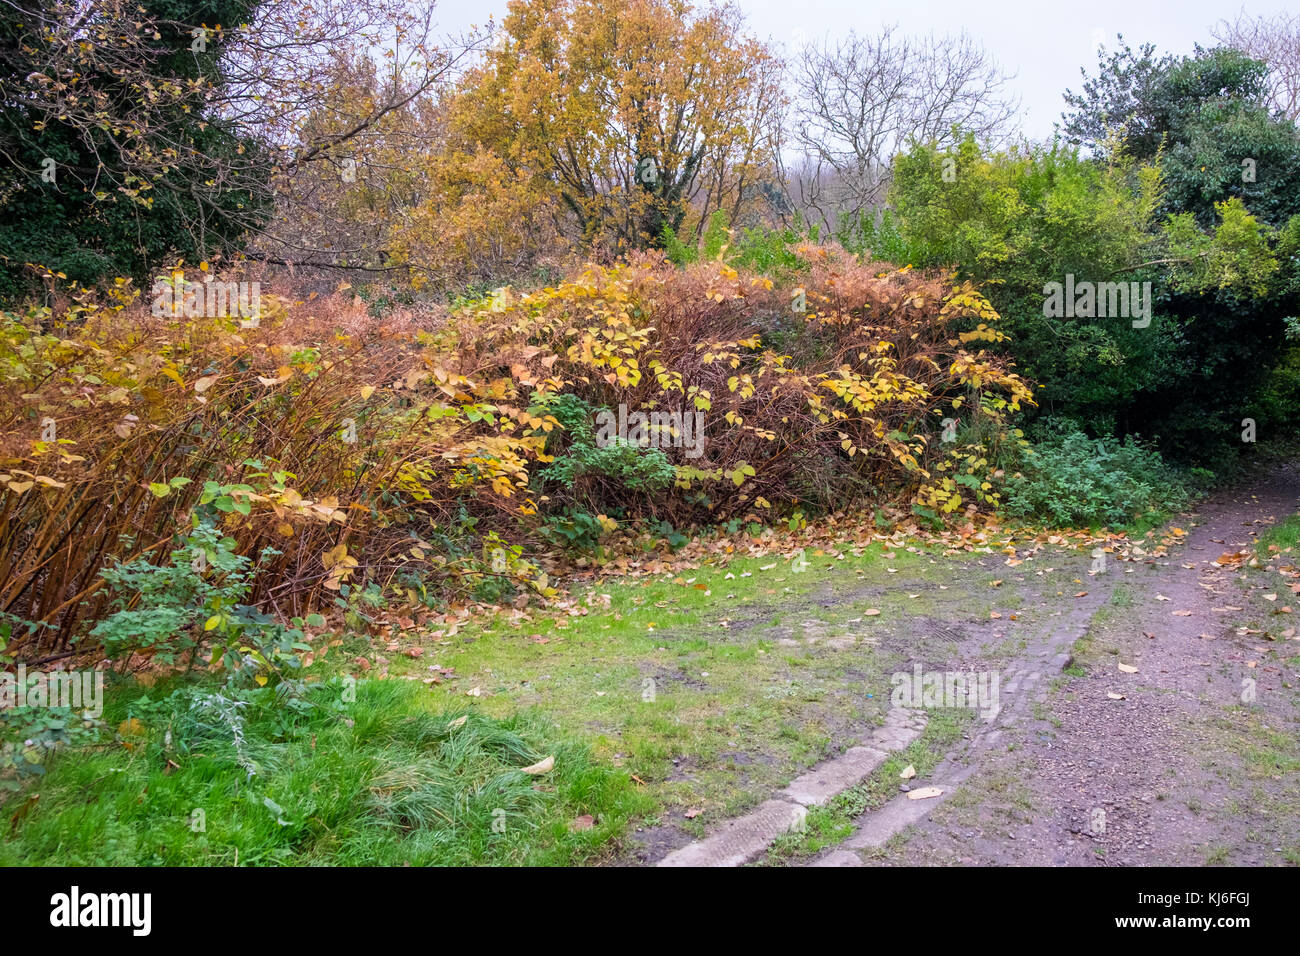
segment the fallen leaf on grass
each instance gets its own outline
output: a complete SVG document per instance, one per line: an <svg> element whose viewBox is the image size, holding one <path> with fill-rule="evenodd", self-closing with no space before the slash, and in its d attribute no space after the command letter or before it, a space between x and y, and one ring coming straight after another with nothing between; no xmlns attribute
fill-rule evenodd
<svg viewBox="0 0 1300 956"><path fill-rule="evenodd" d="M39 799L40 794L32 794L28 798L15 812L10 818L10 829L11 833L16 830L20 822L28 815Z"/></svg>
<svg viewBox="0 0 1300 956"><path fill-rule="evenodd" d="M693 819L701 814L702 810L699 808L690 808L684 812L683 816L687 819Z"/></svg>
<svg viewBox="0 0 1300 956"><path fill-rule="evenodd" d="M528 767L522 768L522 772L534 775L541 775L549 772L553 769L555 761L554 756L547 756L546 758Z"/></svg>
<svg viewBox="0 0 1300 956"><path fill-rule="evenodd" d="M571 821L570 826L570 831L583 831L593 829L594 825L594 818L589 814L580 816Z"/></svg>
<svg viewBox="0 0 1300 956"><path fill-rule="evenodd" d="M900 774L900 779L910 779L916 776L916 771L913 765L909 764Z"/></svg>

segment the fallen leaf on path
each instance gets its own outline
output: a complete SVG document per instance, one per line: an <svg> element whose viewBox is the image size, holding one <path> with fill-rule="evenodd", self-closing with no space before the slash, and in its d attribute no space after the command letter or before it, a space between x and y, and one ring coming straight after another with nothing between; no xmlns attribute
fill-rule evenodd
<svg viewBox="0 0 1300 956"><path fill-rule="evenodd" d="M1125 695L1112 692L1108 692L1107 695L1108 699L1113 700L1122 700L1126 699Z"/></svg>
<svg viewBox="0 0 1300 956"><path fill-rule="evenodd" d="M1124 663L1118 663L1117 666L1119 671L1123 673L1133 674L1138 672L1138 668Z"/></svg>
<svg viewBox="0 0 1300 956"><path fill-rule="evenodd" d="M917 800L934 798L942 794L943 790L940 788L931 786L909 791L906 796L910 800Z"/></svg>

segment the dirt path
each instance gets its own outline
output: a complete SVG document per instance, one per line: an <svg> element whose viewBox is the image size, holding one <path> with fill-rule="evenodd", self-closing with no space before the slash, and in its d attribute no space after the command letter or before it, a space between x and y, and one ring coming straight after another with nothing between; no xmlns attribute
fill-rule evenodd
<svg viewBox="0 0 1300 956"><path fill-rule="evenodd" d="M928 800L909 799L907 792L855 821L855 833L810 861L815 865L1274 865L1300 862L1300 640L1295 640L1290 603L1300 604L1288 558L1257 570L1225 557L1254 549L1257 535L1297 510L1300 470L1291 466L1206 503L1199 514L1186 516L1179 545L1153 560L1107 561L1105 570L1082 583L1089 597L1069 603L1058 623L999 667L1003 705L995 720L982 721L928 776L898 783L901 788L939 787L944 793Z"/></svg>

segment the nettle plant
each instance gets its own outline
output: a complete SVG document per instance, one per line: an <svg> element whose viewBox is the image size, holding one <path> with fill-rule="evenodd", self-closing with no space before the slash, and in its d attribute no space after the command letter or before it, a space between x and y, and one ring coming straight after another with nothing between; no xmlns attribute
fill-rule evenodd
<svg viewBox="0 0 1300 956"><path fill-rule="evenodd" d="M233 678L248 678L260 686L302 666L298 654L311 648L304 640L304 626L323 626L325 620L317 615L293 619L288 627L246 603L258 566L275 555L273 549L266 549L258 562L236 552L234 545L212 522L194 515L192 530L165 563L155 564L144 557L104 568L100 573L113 592L112 611L90 631L90 636L102 642L109 658L128 660L133 652L145 653L160 664L193 666L204 644L211 644L210 665L228 668Z"/></svg>

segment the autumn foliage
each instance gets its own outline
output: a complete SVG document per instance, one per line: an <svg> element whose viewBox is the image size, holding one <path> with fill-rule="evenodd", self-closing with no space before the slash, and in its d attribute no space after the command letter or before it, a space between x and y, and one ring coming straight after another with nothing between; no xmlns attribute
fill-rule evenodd
<svg viewBox="0 0 1300 956"><path fill-rule="evenodd" d="M0 342L0 611L46 625L13 650L30 656L68 646L105 608L100 570L112 562L164 554L201 514L213 517L242 554L262 556L252 600L283 613L315 609L343 594L372 587L388 601L429 605L474 591L489 574L546 595L548 582L533 560L548 547L540 532L555 515L597 507L604 532L654 519L682 526L744 516L760 521L839 507L872 494L900 497L931 518L996 505L998 480L984 447L940 440L943 419L962 420L980 434L1005 437L1004 416L1032 398L1025 383L981 346L998 338L997 316L980 294L946 276L863 262L828 248L809 248L805 277L784 286L715 261L681 270L649 256L612 267L587 267L558 285L523 294L507 288L457 312L397 312L375 320L345 288L332 296L290 300L265 294L254 320L154 316L123 281L110 297L3 315ZM672 479L651 493L593 473L561 485L539 477L574 444L549 402L567 394L592 409L702 412L703 441L695 458L664 435L650 449L631 443L627 456L661 455Z"/></svg>

